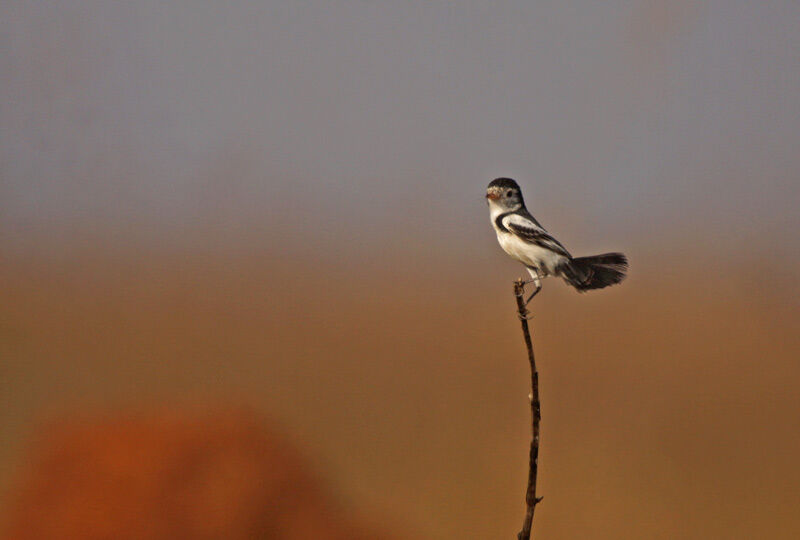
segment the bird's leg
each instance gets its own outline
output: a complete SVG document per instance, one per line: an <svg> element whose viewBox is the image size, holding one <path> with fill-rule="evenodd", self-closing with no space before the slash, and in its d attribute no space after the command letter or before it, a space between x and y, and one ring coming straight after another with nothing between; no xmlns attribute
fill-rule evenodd
<svg viewBox="0 0 800 540"><path fill-rule="evenodd" d="M525 302L526 307L530 302L540 291L542 287L540 278L537 270L529 268L529 272L533 275L531 280L524 282L527 283L533 282L535 289Z"/></svg>
<svg viewBox="0 0 800 540"><path fill-rule="evenodd" d="M532 300L540 291L542 287L541 284L535 284L536 287L532 294L531 294L525 302L526 307Z"/></svg>
<svg viewBox="0 0 800 540"><path fill-rule="evenodd" d="M529 296L527 300L525 300L525 304L526 306L530 303L534 296L535 296L542 290L542 286L540 285L536 285L536 290L534 290L532 294Z"/></svg>
<svg viewBox="0 0 800 540"><path fill-rule="evenodd" d="M528 267L528 270L532 277L530 280L523 280L520 278L519 282L522 284L524 292L524 286L533 282L535 289L533 292L524 303L524 308L525 310L523 314L518 314L519 318L525 320L530 320L531 313L527 310L527 306L530 302L542 288L541 281L537 270L533 268Z"/></svg>

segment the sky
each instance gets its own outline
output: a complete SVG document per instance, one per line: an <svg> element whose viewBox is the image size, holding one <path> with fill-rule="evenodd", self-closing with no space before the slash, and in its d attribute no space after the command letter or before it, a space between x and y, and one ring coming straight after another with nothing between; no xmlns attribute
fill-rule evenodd
<svg viewBox="0 0 800 540"><path fill-rule="evenodd" d="M32 231L60 240L85 229L137 231L154 241L179 242L195 233L209 239L250 238L267 246L309 241L324 245L381 242L389 232L410 243L422 233L433 243L466 247L476 235L490 235L482 199L485 183L500 175L519 179L532 212L552 231L566 231L566 245L605 245L605 236L644 243L690 235L700 244L737 248L743 243L786 252L799 246L797 201L800 197L800 6L795 2L692 1L414 2L307 1L289 2L100 2L80 0L71 2L7 2L0 6L0 213L7 240L17 241Z"/></svg>

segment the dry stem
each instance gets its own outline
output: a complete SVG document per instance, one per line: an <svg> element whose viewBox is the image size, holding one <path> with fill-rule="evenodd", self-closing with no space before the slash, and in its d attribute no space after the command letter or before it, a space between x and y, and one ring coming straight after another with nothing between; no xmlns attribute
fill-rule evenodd
<svg viewBox="0 0 800 540"><path fill-rule="evenodd" d="M530 540L532 523L534 515L535 507L543 498L536 496L536 484L538 469L538 459L541 415L538 384L538 375L528 323L528 313L524 300L524 290L525 284L521 278L514 283L514 292L517 304L519 318L520 318L531 370L531 391L530 398L532 418L532 437L529 455L529 471L526 495L526 513L522 529L517 536L517 540Z"/></svg>

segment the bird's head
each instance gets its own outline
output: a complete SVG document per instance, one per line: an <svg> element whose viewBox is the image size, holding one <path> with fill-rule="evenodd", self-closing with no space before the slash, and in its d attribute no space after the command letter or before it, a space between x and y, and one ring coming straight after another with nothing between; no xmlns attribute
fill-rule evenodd
<svg viewBox="0 0 800 540"><path fill-rule="evenodd" d="M513 179L507 178L497 178L488 185L486 195L487 202L491 208L493 206L508 210L514 210L524 205L524 203L519 185Z"/></svg>

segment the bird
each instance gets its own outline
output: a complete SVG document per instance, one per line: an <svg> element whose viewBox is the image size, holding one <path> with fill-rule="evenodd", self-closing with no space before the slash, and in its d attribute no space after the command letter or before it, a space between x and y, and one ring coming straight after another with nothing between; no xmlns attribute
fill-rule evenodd
<svg viewBox="0 0 800 540"><path fill-rule="evenodd" d="M511 178L497 178L489 183L485 195L490 211L490 220L502 249L512 258L522 263L532 277L524 284L533 283L535 290L525 302L526 306L542 288L541 280L548 276L558 276L579 292L602 288L619 283L625 278L628 268L628 258L622 253L611 253L582 257L573 257L562 244L550 234L530 213L526 207L519 184Z"/></svg>

